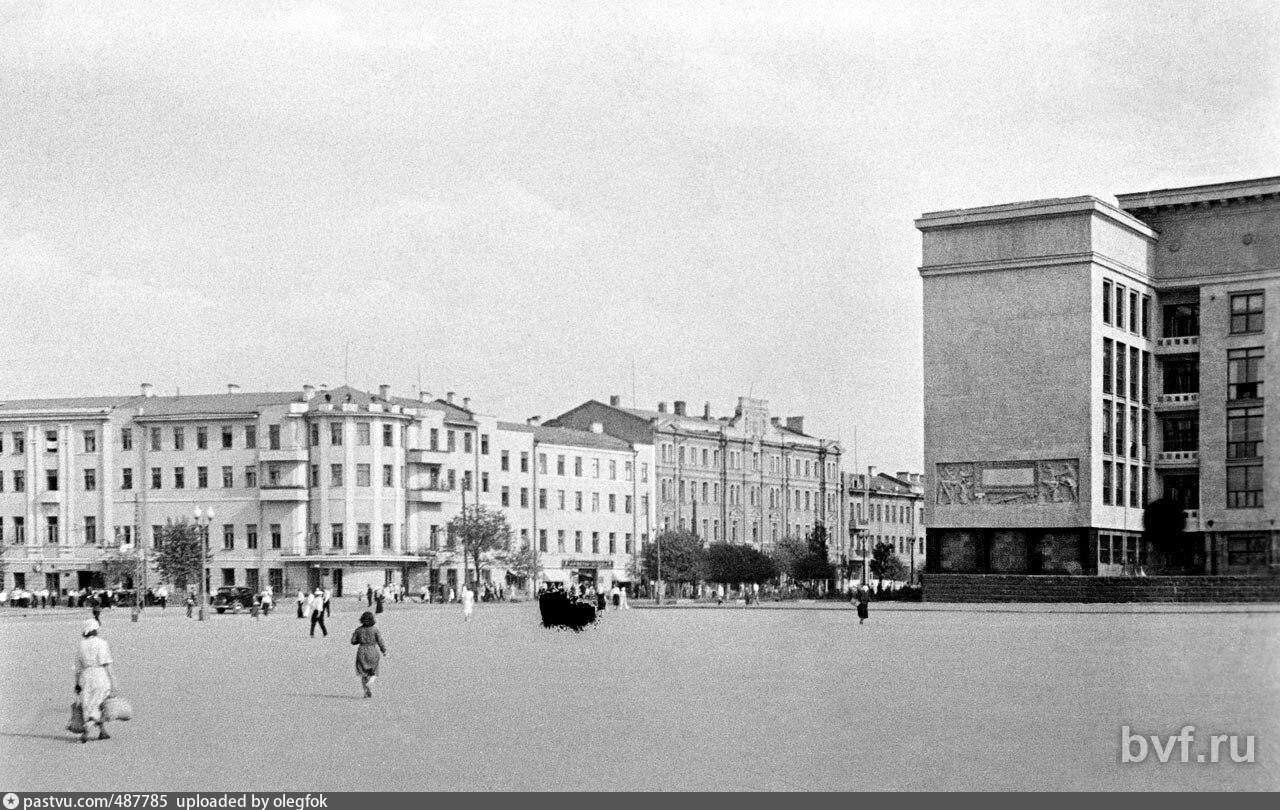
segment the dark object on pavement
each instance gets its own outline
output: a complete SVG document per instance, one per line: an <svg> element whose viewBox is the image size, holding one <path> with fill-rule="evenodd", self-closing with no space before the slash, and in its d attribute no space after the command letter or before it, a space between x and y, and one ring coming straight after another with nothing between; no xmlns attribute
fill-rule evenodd
<svg viewBox="0 0 1280 810"><path fill-rule="evenodd" d="M557 627L570 629L577 632L596 621L596 608L587 602L571 601L564 591L552 590L544 593L539 597L539 606L543 626L548 628Z"/></svg>
<svg viewBox="0 0 1280 810"><path fill-rule="evenodd" d="M221 614L237 605L241 608L249 609L253 605L255 594L251 588L240 586L224 586L218 588L213 597L212 603L217 613Z"/></svg>

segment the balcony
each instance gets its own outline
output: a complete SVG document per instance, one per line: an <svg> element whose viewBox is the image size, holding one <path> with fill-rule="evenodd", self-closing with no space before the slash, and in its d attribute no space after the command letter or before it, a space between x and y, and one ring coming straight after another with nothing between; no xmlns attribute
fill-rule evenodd
<svg viewBox="0 0 1280 810"><path fill-rule="evenodd" d="M302 485L288 484L264 484L259 489L261 502L304 502L308 500L309 496L308 488Z"/></svg>
<svg viewBox="0 0 1280 810"><path fill-rule="evenodd" d="M414 487L409 488L406 493L406 498L408 502L415 503L443 503L444 499L444 494L453 490L446 485L433 486L428 484L426 486Z"/></svg>
<svg viewBox="0 0 1280 810"><path fill-rule="evenodd" d="M1155 466L1162 468L1199 467L1199 450L1171 450L1158 452L1155 457Z"/></svg>
<svg viewBox="0 0 1280 810"><path fill-rule="evenodd" d="M413 448L406 450L406 459L408 463L415 464L442 464L447 457L447 453L444 449Z"/></svg>
<svg viewBox="0 0 1280 810"><path fill-rule="evenodd" d="M1155 341L1154 351L1155 355L1171 355L1195 353L1199 353L1199 335L1193 336L1163 337Z"/></svg>
<svg viewBox="0 0 1280 810"><path fill-rule="evenodd" d="M59 490L46 490L40 493L38 501L43 504L60 504L63 500L63 493Z"/></svg>
<svg viewBox="0 0 1280 810"><path fill-rule="evenodd" d="M1197 391L1188 393L1168 393L1156 395L1153 405L1156 411L1199 410L1200 395Z"/></svg>
<svg viewBox="0 0 1280 810"><path fill-rule="evenodd" d="M309 456L308 449L304 447L295 447L291 448L263 449L259 450L259 461L264 462L303 462L307 461Z"/></svg>

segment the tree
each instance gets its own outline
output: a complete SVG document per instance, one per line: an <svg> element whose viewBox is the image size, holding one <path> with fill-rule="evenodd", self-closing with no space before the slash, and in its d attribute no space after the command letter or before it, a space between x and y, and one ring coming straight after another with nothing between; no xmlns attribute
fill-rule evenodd
<svg viewBox="0 0 1280 810"><path fill-rule="evenodd" d="M881 542L875 545L869 565L870 573L877 578L882 589L884 579L895 581L902 580L906 572L906 568L896 554L893 543Z"/></svg>
<svg viewBox="0 0 1280 810"><path fill-rule="evenodd" d="M779 572L793 579L800 579L799 575L803 569L803 561L809 554L807 544L803 539L788 535L776 543L772 555Z"/></svg>
<svg viewBox="0 0 1280 810"><path fill-rule="evenodd" d="M827 541L827 530L823 524L816 524L805 541L805 554L801 559L795 575L798 580L809 582L832 579L833 569L830 562Z"/></svg>
<svg viewBox="0 0 1280 810"><path fill-rule="evenodd" d="M448 530L457 540L461 546L464 559L474 563L475 581L480 579L482 555L509 551L512 531L502 511L480 506L469 506L448 522Z"/></svg>
<svg viewBox="0 0 1280 810"><path fill-rule="evenodd" d="M530 546L527 545L519 549L507 552L501 557L508 571L518 577L525 578L529 583L531 591L541 569L540 558L538 552Z"/></svg>
<svg viewBox="0 0 1280 810"><path fill-rule="evenodd" d="M661 533L645 548L642 569L646 580L659 580L681 583L692 583L697 581L700 575L703 556L703 549L700 540L690 532L679 530L669 530ZM659 553L661 557L661 571L657 570Z"/></svg>
<svg viewBox="0 0 1280 810"><path fill-rule="evenodd" d="M126 551L116 546L106 555L102 559L104 581L107 587L113 589L121 588L130 583L140 571L141 557L137 552L132 550Z"/></svg>
<svg viewBox="0 0 1280 810"><path fill-rule="evenodd" d="M752 546L722 543L708 545L704 552L702 578L709 581L727 584L738 583L765 582L777 576L777 567L772 559Z"/></svg>
<svg viewBox="0 0 1280 810"><path fill-rule="evenodd" d="M199 581L204 567L212 558L212 554L204 552L202 528L183 520L177 522L169 521L161 530L157 547L152 557L156 569L163 580L181 587L192 581Z"/></svg>

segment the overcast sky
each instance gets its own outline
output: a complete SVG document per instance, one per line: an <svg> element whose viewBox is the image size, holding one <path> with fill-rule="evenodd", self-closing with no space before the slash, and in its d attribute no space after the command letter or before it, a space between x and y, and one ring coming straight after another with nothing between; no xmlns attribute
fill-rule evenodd
<svg viewBox="0 0 1280 810"><path fill-rule="evenodd" d="M858 443L858 464L916 470L921 465L921 338L918 215L924 211L1084 193L1103 195L1280 173L1280 2L806 3L695 3L39 2L5 1L0 17L0 398L131 392L144 380L166 393L342 384L347 344L351 385L391 384L397 393L459 391L483 411L514 419L554 415L584 400L619 393L643 406L676 399L730 413L738 394L768 398L776 415L805 414L810 432Z"/></svg>

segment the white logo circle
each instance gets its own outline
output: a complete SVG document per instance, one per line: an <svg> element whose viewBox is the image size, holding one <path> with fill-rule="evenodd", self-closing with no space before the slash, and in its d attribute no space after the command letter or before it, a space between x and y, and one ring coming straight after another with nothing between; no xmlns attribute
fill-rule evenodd
<svg viewBox="0 0 1280 810"><path fill-rule="evenodd" d="M3 801L3 805L6 810L13 810L18 806L19 800L17 795L11 792L4 794Z"/></svg>

